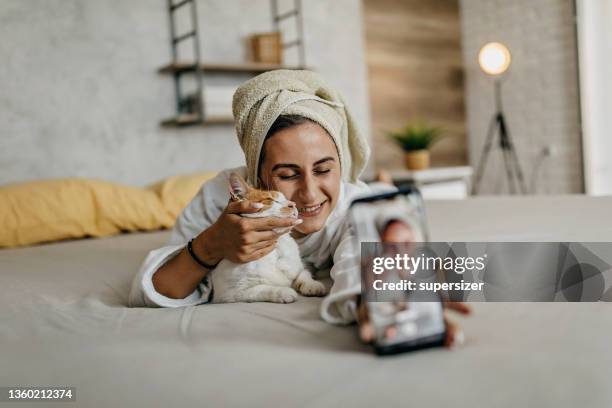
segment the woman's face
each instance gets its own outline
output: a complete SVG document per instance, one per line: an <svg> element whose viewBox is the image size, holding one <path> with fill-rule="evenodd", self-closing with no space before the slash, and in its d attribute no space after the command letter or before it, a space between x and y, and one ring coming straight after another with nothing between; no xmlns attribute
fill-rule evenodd
<svg viewBox="0 0 612 408"><path fill-rule="evenodd" d="M309 121L299 125L278 131L266 141L263 147L264 159L261 165L260 174L260 182L265 188L282 192L286 198L294 202L298 209L299 217L304 222L293 229L299 233L306 234L318 231L323 228L329 215L337 203L340 189L341 173L339 159L334 142L326 131L319 125Z"/></svg>
<svg viewBox="0 0 612 408"><path fill-rule="evenodd" d="M404 222L399 220L392 220L386 227L381 235L381 241L388 243L403 243L412 242L416 241L412 228Z"/></svg>

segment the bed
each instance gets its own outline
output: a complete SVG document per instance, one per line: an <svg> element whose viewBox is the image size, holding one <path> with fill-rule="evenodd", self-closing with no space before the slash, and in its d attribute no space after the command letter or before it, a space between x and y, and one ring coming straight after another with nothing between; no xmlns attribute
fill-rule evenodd
<svg viewBox="0 0 612 408"><path fill-rule="evenodd" d="M466 345L455 351L436 349L380 359L356 339L356 327L333 327L320 320L318 312L319 299L300 298L295 304L242 304L208 305L176 309L125 308L132 277L148 250L164 244L169 231L120 235L111 238L78 240L18 249L0 250L0 386L64 385L76 388L76 402L65 406L93 407L108 406L150 407L155 406L316 406L323 407L350 406L565 407L612 407L612 354L609 347L612 334L612 309L607 303L501 303L475 304L472 318L458 318L467 334ZM444 241L612 241L612 198L567 197L477 198L459 201L427 201L432 240Z"/></svg>

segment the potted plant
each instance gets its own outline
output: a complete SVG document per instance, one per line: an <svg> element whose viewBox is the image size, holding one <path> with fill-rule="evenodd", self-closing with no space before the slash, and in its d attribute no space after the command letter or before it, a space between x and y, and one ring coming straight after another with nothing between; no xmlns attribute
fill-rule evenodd
<svg viewBox="0 0 612 408"><path fill-rule="evenodd" d="M418 122L410 123L401 130L387 133L391 138L401 146L405 154L405 167L411 170L420 170L429 168L430 164L430 157L429 148L442 137L442 128L434 126L422 121Z"/></svg>

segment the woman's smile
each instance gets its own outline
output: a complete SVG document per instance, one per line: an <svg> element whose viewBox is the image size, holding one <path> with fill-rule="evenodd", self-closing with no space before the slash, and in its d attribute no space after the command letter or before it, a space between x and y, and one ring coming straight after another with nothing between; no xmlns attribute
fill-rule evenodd
<svg viewBox="0 0 612 408"><path fill-rule="evenodd" d="M309 205L301 207L298 207L298 212L299 216L304 217L314 217L320 214L324 206L327 202L327 199L322 202L314 205Z"/></svg>

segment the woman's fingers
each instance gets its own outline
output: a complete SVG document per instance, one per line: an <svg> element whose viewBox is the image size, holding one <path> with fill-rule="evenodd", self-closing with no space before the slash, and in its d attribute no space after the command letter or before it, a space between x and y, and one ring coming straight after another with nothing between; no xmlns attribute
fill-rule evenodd
<svg viewBox="0 0 612 408"><path fill-rule="evenodd" d="M255 231L268 231L272 230L276 228L284 228L298 225L303 221L300 219L287 218L271 217L265 217L253 219L251 224Z"/></svg>
<svg viewBox="0 0 612 408"><path fill-rule="evenodd" d="M444 347L451 348L462 345L465 341L465 337L462 331L459 326L450 320L445 316L444 320L446 327L446 335L444 343Z"/></svg>
<svg viewBox="0 0 612 408"><path fill-rule="evenodd" d="M372 325L369 319L368 311L366 302L360 299L357 311L357 316L359 327L359 333L362 340L367 343L374 341L375 333Z"/></svg>
<svg viewBox="0 0 612 408"><path fill-rule="evenodd" d="M370 322L368 321L369 322L364 322L359 324L359 330L361 339L366 343L370 343L374 341L375 337L374 329L373 328Z"/></svg>
<svg viewBox="0 0 612 408"><path fill-rule="evenodd" d="M248 230L253 231L270 231L276 228L281 228L292 227L303 222L301 219L275 217L245 218L241 219L248 224ZM224 211L227 214L233 214L237 215L260 212L263 207L262 203L251 202L247 200L239 201L234 201L230 200Z"/></svg>
<svg viewBox="0 0 612 408"><path fill-rule="evenodd" d="M266 255L276 248L276 242L269 244L260 249L256 250L248 257L247 262L250 262L259 259L264 256Z"/></svg>
<svg viewBox="0 0 612 408"><path fill-rule="evenodd" d="M457 324L448 319L445 314L444 319L446 327L446 335L444 345L449 348L453 348L464 344L465 338L463 331ZM465 302L448 301L444 303L445 309L450 310L458 312L464 315L467 315L471 313L471 309Z"/></svg>
<svg viewBox="0 0 612 408"><path fill-rule="evenodd" d="M277 240L270 240L268 241L264 241L241 247L235 261L233 262L241 263L245 263L254 261L266 255L277 247Z"/></svg>
<svg viewBox="0 0 612 408"><path fill-rule="evenodd" d="M249 246L249 249L253 252L260 250L260 249L268 247L270 245L276 245L278 241L276 236L275 238L266 240L262 240L254 243Z"/></svg>
<svg viewBox="0 0 612 408"><path fill-rule="evenodd" d="M267 241L275 241L281 236L273 231L253 231L248 234L247 243L251 245L256 244Z"/></svg>
<svg viewBox="0 0 612 408"><path fill-rule="evenodd" d="M462 302L450 301L448 301L444 303L445 308L450 309L448 310L453 310L462 314L467 315L471 313L471 309L466 303Z"/></svg>
<svg viewBox="0 0 612 408"><path fill-rule="evenodd" d="M258 212L263 208L263 204L249 201L248 200L238 201L234 201L230 200L226 208L225 209L225 213L230 214L236 214L238 215L248 213L254 213Z"/></svg>

